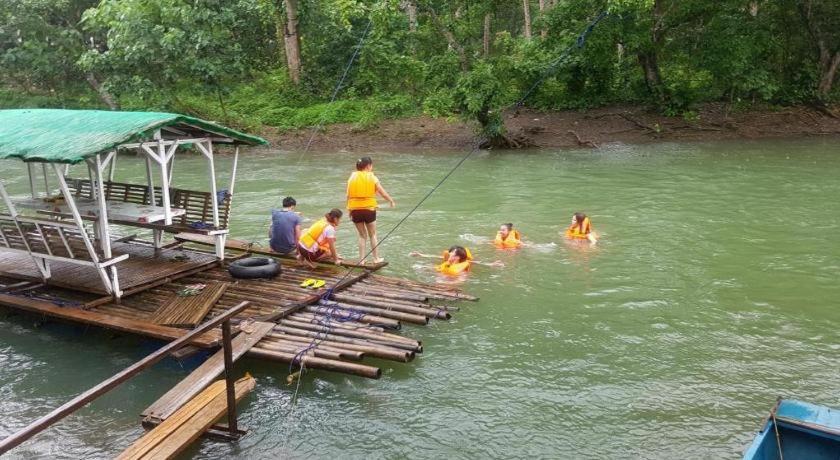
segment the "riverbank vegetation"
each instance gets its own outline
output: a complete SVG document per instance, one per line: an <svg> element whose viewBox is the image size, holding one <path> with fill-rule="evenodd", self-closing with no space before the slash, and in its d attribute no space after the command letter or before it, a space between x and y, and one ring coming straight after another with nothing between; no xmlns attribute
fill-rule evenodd
<svg viewBox="0 0 840 460"><path fill-rule="evenodd" d="M505 133L500 109L509 106L549 69L589 23L603 11L609 13L588 36L585 45L562 61L524 103L529 109L541 111L584 109L615 104L644 106L667 116L698 117L698 103L719 102L735 109L758 103L765 105L811 105L830 115L827 104L838 99L836 80L840 63L840 3L832 0L605 0L590 2L563 0L482 1L450 0L6 0L0 11L0 107L22 106L168 110L191 114L249 129L272 127L285 130L330 123L353 123L364 130L384 119L421 115L479 120L491 137ZM355 61L336 93L336 86L352 57Z"/></svg>

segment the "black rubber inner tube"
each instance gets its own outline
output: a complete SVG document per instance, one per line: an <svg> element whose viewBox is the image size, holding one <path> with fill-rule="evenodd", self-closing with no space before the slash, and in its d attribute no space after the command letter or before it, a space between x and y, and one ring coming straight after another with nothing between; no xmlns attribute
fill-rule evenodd
<svg viewBox="0 0 840 460"><path fill-rule="evenodd" d="M249 257L243 259L237 260L231 263L228 268L230 275L235 278L242 279L273 278L280 274L281 270L280 264L275 259L264 257Z"/></svg>

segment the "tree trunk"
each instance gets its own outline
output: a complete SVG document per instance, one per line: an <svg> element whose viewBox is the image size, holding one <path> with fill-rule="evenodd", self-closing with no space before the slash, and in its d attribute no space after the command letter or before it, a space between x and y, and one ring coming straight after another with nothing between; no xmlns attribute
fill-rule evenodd
<svg viewBox="0 0 840 460"><path fill-rule="evenodd" d="M539 0L539 8L540 16L543 20L544 23L544 15L546 10L546 0ZM545 39L547 36L547 29L546 29L544 24L543 25L540 33L542 38Z"/></svg>
<svg viewBox="0 0 840 460"><path fill-rule="evenodd" d="M806 26L818 52L818 59L820 70L820 79L817 88L817 98L821 101L825 101L830 93L840 65L840 50L834 50L827 44L819 23L819 18L814 18L813 6L811 0L799 0L797 3L798 10Z"/></svg>
<svg viewBox="0 0 840 460"><path fill-rule="evenodd" d="M440 31L446 40L450 48L454 50L458 55L462 71L467 72L469 69L469 61L464 47L459 44L454 35L448 27L442 23L434 10L430 8L429 11L430 16L435 25Z"/></svg>
<svg viewBox="0 0 840 460"><path fill-rule="evenodd" d="M284 0L286 12L286 19L284 27L284 37L285 51L289 75L292 81L296 84L300 84L301 67L300 42L298 28L299 23L297 13L298 0Z"/></svg>
<svg viewBox="0 0 840 460"><path fill-rule="evenodd" d="M661 106L666 102L665 92L663 86L659 68L657 55L655 51L646 51L637 53L638 62L642 68L646 85L657 104Z"/></svg>
<svg viewBox="0 0 840 460"><path fill-rule="evenodd" d="M484 57L488 57L490 50L491 16L490 12L486 13L484 18L483 37L483 51Z"/></svg>
<svg viewBox="0 0 840 460"><path fill-rule="evenodd" d="M531 29L531 21L529 0L523 0L524 25L524 37L530 40L532 36Z"/></svg>
<svg viewBox="0 0 840 460"><path fill-rule="evenodd" d="M99 97L101 101L107 105L110 110L120 110L120 105L109 91L101 85L101 84L92 72L86 73L86 79L90 86L95 90Z"/></svg>
<svg viewBox="0 0 840 460"><path fill-rule="evenodd" d="M838 68L840 67L840 50L834 54L834 56L829 58L829 53L825 53L825 56L821 60L821 76L817 91L818 95L822 100L826 100L832 89L833 83L837 75Z"/></svg>
<svg viewBox="0 0 840 460"><path fill-rule="evenodd" d="M417 28L417 6L415 0L406 0L405 7L406 13L408 17L409 27L409 32L416 32Z"/></svg>
<svg viewBox="0 0 840 460"><path fill-rule="evenodd" d="M653 24L651 30L651 44L650 48L641 50L637 52L638 61L643 71L646 85L657 104L661 107L666 103L668 98L662 80L658 62L658 52L664 41L664 30L662 22L664 15L662 8L661 0L655 0L653 7Z"/></svg>

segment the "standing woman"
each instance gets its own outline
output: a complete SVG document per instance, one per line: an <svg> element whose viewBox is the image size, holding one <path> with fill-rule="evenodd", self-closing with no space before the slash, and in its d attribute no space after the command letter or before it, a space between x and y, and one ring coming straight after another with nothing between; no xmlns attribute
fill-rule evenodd
<svg viewBox="0 0 840 460"><path fill-rule="evenodd" d="M384 260L379 257L376 230L376 211L377 207L376 194L378 194L388 201L391 207L395 207L395 202L380 184L379 180L372 172L373 168L372 159L366 156L356 160L356 171L352 173L348 181L346 194L349 213L358 233L359 257L359 263L363 263L366 255L366 244L369 239L371 245L374 263L379 263Z"/></svg>

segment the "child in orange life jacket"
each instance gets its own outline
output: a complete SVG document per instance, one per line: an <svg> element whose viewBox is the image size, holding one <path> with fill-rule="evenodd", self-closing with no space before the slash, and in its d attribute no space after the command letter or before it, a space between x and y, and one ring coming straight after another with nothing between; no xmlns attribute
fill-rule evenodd
<svg viewBox="0 0 840 460"><path fill-rule="evenodd" d="M504 263L500 261L489 263L481 262L474 259L470 250L461 246L452 246L448 250L443 252L442 262L435 266L435 270L446 275L457 275L469 271L471 268L472 264L476 264L497 267L503 267ZM432 258L441 260L441 256L425 254L416 251L408 254L411 256L417 257Z"/></svg>
<svg viewBox="0 0 840 460"><path fill-rule="evenodd" d="M593 245L597 243L597 235L592 231L590 219L587 215L581 212L576 212L572 217L571 225L566 229L565 234L566 238L573 240L587 240Z"/></svg>
<svg viewBox="0 0 840 460"><path fill-rule="evenodd" d="M346 192L347 204L351 219L355 225L358 233L359 257L359 263L363 263L366 255L366 242L370 241L374 263L379 263L383 261L379 256L376 229L376 216L377 204L376 195L378 194L388 201L391 207L395 207L395 202L380 184L379 180L372 172L373 168L372 159L366 156L356 160L356 171L352 173L348 180Z"/></svg>
<svg viewBox="0 0 840 460"><path fill-rule="evenodd" d="M323 261L331 259L338 265L342 260L335 247L336 235L336 229L343 214L341 210L337 209L332 209L326 215L304 231L302 233L298 241L298 260L305 264L311 268L315 268L315 262Z"/></svg>
<svg viewBox="0 0 840 460"><path fill-rule="evenodd" d="M515 249L523 246L520 233L516 230L513 230L513 223L507 223L501 225L493 242L494 246L499 249Z"/></svg>

